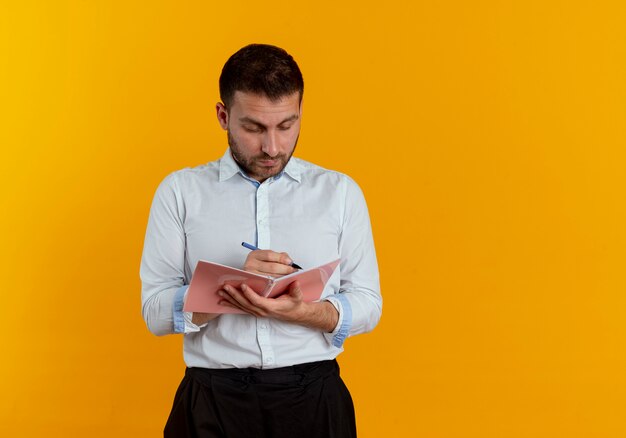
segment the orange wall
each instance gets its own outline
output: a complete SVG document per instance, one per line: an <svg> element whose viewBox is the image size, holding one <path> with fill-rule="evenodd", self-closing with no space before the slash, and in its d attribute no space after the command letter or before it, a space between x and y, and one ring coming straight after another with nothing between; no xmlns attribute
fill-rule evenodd
<svg viewBox="0 0 626 438"><path fill-rule="evenodd" d="M218 76L225 58L248 42L267 42L283 46L297 58L306 76L305 115L298 156L350 174L362 185L370 207L380 263L385 303L382 322L374 333L349 340L339 362L356 402L360 437L626 437L626 325L625 310L626 214L626 9L624 1L485 1L278 2L49 1L6 2L0 9L0 229L2 233L1 288L0 434L4 436L159 436L183 369L180 337L153 338L140 317L139 264L149 206L156 186L171 171L217 159L225 150L225 137L214 117Z"/></svg>

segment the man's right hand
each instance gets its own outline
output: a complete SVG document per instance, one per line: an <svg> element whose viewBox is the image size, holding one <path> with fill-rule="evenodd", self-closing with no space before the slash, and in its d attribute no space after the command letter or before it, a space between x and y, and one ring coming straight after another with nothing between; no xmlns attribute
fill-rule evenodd
<svg viewBox="0 0 626 438"><path fill-rule="evenodd" d="M278 277L296 272L296 269L289 265L293 262L287 253L281 253L270 250L252 250L249 254L244 264L244 270L255 273L265 275L269 275L273 277Z"/></svg>

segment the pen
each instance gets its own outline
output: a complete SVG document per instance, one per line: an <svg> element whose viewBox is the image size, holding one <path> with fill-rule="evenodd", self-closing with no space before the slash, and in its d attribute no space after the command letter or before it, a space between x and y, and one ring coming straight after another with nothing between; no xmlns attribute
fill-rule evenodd
<svg viewBox="0 0 626 438"><path fill-rule="evenodd" d="M260 248L245 242L242 242L242 246L250 250L259 250ZM302 268L298 265L297 264L292 262L290 265L291 266L296 269L298 269L302 270Z"/></svg>

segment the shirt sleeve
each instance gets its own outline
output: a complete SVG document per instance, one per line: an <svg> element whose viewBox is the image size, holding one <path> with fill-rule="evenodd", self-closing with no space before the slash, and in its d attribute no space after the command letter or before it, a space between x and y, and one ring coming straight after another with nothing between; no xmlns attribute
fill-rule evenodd
<svg viewBox="0 0 626 438"><path fill-rule="evenodd" d="M345 194L342 214L343 222L339 241L340 265L340 288L339 293L328 298L340 313L340 322L333 332L332 344L340 348L347 337L371 331L378 324L382 311L382 298L380 292L379 274L371 226L367 206L362 192L356 183L347 176L342 187Z"/></svg>
<svg viewBox="0 0 626 438"><path fill-rule="evenodd" d="M161 335L184 332L185 323L182 306L186 289L187 279L185 273L185 237L183 225L184 207L180 194L177 188L174 173L165 178L158 188L154 197L149 216L140 269L140 275L142 283L142 315L150 331L156 335Z"/></svg>

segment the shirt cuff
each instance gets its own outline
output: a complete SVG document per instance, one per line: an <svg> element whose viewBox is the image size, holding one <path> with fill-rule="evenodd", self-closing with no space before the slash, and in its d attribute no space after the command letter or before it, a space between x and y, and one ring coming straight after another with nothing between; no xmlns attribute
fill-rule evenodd
<svg viewBox="0 0 626 438"><path fill-rule="evenodd" d="M185 294L188 288L188 285L179 288L176 292L174 298L173 313L174 333L184 333L185 322L184 320L183 309Z"/></svg>
<svg viewBox="0 0 626 438"><path fill-rule="evenodd" d="M193 312L184 312L183 308L189 286L188 284L179 288L176 292L174 299L173 313L174 333L181 333L185 334L200 331L201 326L194 325L192 321Z"/></svg>
<svg viewBox="0 0 626 438"><path fill-rule="evenodd" d="M342 347L345 340L348 336L350 328L352 324L352 312L351 305L346 296L340 293L325 298L325 300L331 303L337 310L339 314L337 325L333 331L333 332L326 334L327 339L329 339L332 345L338 348Z"/></svg>

